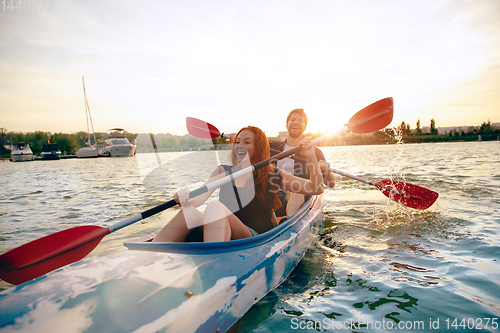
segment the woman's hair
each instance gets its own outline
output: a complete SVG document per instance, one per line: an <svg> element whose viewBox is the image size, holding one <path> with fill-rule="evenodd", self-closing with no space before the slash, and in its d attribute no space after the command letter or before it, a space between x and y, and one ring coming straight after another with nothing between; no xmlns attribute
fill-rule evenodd
<svg viewBox="0 0 500 333"><path fill-rule="evenodd" d="M263 203L268 201L274 211L275 210L281 207L281 202L277 196L275 187L271 183L272 179L271 176L274 170L274 166L269 165L257 170L253 174L254 180L255 194L258 200ZM232 156L232 162L233 166L238 163L238 159L234 150L236 139L241 132L245 130L248 130L254 133L254 154L250 160L252 165L267 159L270 158L270 149L267 137L260 128L252 126L243 127L232 140L233 145Z"/></svg>

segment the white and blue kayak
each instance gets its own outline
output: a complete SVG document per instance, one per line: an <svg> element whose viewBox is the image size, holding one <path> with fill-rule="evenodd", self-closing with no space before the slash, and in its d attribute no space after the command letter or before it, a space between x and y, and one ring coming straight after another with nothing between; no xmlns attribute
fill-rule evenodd
<svg viewBox="0 0 500 333"><path fill-rule="evenodd" d="M249 238L215 243L192 242L178 243L151 243L150 239L125 243L127 249L111 252L85 259L19 285L0 293L0 331L11 332L129 332L225 332L257 302L284 281L301 259L317 235L323 219L323 196L312 196L297 213L266 233Z"/></svg>

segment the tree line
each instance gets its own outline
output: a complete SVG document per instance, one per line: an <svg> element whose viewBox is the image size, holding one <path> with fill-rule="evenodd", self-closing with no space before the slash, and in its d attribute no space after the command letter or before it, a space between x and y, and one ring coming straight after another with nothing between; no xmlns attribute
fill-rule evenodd
<svg viewBox="0 0 500 333"><path fill-rule="evenodd" d="M480 126L469 126L465 129L461 127L456 127L444 132L444 134L439 134L437 129L435 120L431 118L428 132L424 132L420 126L420 119L418 119L415 130L411 130L410 125L403 121L400 125L395 128L394 129L396 139L399 135L404 143L433 142L465 141L477 141L480 135L481 140L487 141L490 140L496 140L500 134L500 129L492 126L490 119L486 122L482 122Z"/></svg>
<svg viewBox="0 0 500 333"><path fill-rule="evenodd" d="M63 154L74 155L77 149L85 146L85 143L88 139L88 133L82 131L70 134L62 133L55 133L39 131L25 133L19 132L9 132L4 128L0 128L0 148L2 157L10 156L10 150L4 147L14 144L23 143L28 143L34 155L40 155L42 144L51 143L56 143ZM95 133L97 141L104 140L109 136L105 133ZM127 138L134 139L136 135L127 133Z"/></svg>
<svg viewBox="0 0 500 333"><path fill-rule="evenodd" d="M211 149L214 145L214 141L207 139L199 139L187 134L182 136L174 135L169 133L147 134L142 133L136 136L136 153L145 153L157 151L161 152L176 151L198 150Z"/></svg>

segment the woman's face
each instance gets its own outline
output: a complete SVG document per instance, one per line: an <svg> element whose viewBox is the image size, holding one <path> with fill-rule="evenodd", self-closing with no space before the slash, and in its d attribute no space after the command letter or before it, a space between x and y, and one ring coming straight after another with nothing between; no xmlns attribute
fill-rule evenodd
<svg viewBox="0 0 500 333"><path fill-rule="evenodd" d="M255 136L253 132L249 130L244 130L239 133L236 139L234 148L234 152L239 163L248 155L250 160L253 158L255 149L255 144L254 140Z"/></svg>

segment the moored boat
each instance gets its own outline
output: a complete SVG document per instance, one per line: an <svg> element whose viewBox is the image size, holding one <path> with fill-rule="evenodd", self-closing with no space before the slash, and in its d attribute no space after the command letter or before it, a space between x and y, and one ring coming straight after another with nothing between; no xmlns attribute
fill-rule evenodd
<svg viewBox="0 0 500 333"><path fill-rule="evenodd" d="M11 158L12 162L15 162L30 161L34 160L34 156L32 151L27 143L18 143L16 144L12 144L11 153Z"/></svg>
<svg viewBox="0 0 500 333"><path fill-rule="evenodd" d="M41 156L42 160L59 160L60 158L61 152L58 145L54 143L50 143L46 144L41 145Z"/></svg>
<svg viewBox="0 0 500 333"><path fill-rule="evenodd" d="M126 136L126 131L121 128L115 128L110 130L109 138L105 140L106 145L99 154L103 156L114 157L125 157L134 156L136 147L135 144L130 143Z"/></svg>
<svg viewBox="0 0 500 333"><path fill-rule="evenodd" d="M97 147L90 145L88 145L88 146L80 148L76 151L76 154L77 158L91 158L98 157L99 155L99 153Z"/></svg>
<svg viewBox="0 0 500 333"><path fill-rule="evenodd" d="M312 196L296 214L267 232L253 237L225 242L205 243L200 242L170 243L149 243L151 238L125 243L126 249L85 259L0 293L0 328L7 330L29 331L30 329L51 331L52 327L63 327L68 332L225 332L254 304L284 281L303 256L318 232L322 222L323 196Z"/></svg>

